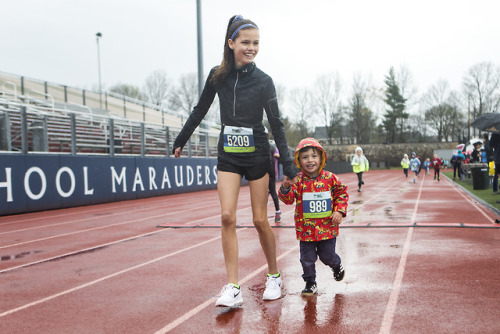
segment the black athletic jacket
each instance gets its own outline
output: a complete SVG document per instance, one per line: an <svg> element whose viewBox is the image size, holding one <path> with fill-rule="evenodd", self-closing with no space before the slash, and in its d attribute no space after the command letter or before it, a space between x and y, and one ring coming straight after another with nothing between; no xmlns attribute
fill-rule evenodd
<svg viewBox="0 0 500 334"><path fill-rule="evenodd" d="M275 88L272 78L256 67L253 62L240 69L234 69L224 80L221 84L215 85L211 79L215 68L212 69L206 82L200 99L174 142L173 149L184 146L194 131L199 125L208 111L217 92L219 97L221 122L223 126L232 126L253 128L255 151L250 153L228 153L223 150L223 127L220 134L218 145L218 158L240 166L246 167L269 161L269 144L263 123L263 114L265 110L276 143L280 154L280 159L284 168L284 174L291 178L296 177L296 170L289 154L282 122L280 118Z"/></svg>

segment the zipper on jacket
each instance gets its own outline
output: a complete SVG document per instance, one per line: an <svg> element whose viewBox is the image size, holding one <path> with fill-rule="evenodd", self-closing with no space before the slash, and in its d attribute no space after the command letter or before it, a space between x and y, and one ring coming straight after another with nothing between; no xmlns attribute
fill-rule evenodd
<svg viewBox="0 0 500 334"><path fill-rule="evenodd" d="M238 82L239 74L237 71L237 76L234 87L234 92L233 109L233 117L235 117L236 98L236 87Z"/></svg>

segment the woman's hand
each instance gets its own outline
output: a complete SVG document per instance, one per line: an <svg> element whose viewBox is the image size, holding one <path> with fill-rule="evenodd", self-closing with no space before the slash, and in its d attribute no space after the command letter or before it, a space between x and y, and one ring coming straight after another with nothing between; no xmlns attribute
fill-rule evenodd
<svg viewBox="0 0 500 334"><path fill-rule="evenodd" d="M183 149L180 147L179 147L175 149L174 154L175 158L179 158L181 156L182 152Z"/></svg>

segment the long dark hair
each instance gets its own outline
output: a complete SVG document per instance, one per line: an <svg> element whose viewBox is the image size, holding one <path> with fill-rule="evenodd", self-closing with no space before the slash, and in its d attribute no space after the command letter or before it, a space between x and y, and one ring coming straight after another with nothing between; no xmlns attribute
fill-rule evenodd
<svg viewBox="0 0 500 334"><path fill-rule="evenodd" d="M220 83L226 78L229 73L233 68L235 63L233 50L229 46L228 40L230 39L235 40L239 35L239 31L247 29L258 29L257 25L253 22L251 20L245 19L240 15L234 15L229 21L225 37L224 46L223 58L221 64L215 70L211 80L216 84ZM249 26L241 27L244 25L248 25ZM233 35L235 31L237 31L235 35ZM243 27L239 30L237 29Z"/></svg>

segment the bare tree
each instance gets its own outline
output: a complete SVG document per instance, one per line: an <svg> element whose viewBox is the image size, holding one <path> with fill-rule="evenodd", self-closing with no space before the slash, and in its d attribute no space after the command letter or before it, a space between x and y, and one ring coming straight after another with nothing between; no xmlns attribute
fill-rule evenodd
<svg viewBox="0 0 500 334"><path fill-rule="evenodd" d="M458 111L456 93L450 90L447 81L442 80L430 87L427 92L423 97L423 102L427 107L425 114L425 118L426 122L429 122L429 126L436 131L438 141L445 140L447 143L450 139L452 140L453 135L464 123L460 121L462 117Z"/></svg>
<svg viewBox="0 0 500 334"><path fill-rule="evenodd" d="M217 95L216 95L205 118L205 120L211 122L220 126L221 125L220 114L220 105L219 100Z"/></svg>
<svg viewBox="0 0 500 334"><path fill-rule="evenodd" d="M178 111L185 116L189 116L192 111L198 100L198 85L197 78L196 74L193 73L181 76L179 84L172 92L170 98L170 102L171 108Z"/></svg>
<svg viewBox="0 0 500 334"><path fill-rule="evenodd" d="M292 103L292 107L294 114L294 120L300 135L300 137L304 138L308 137L308 120L310 116L313 109L311 92L306 88L296 88L291 91L290 99Z"/></svg>
<svg viewBox="0 0 500 334"><path fill-rule="evenodd" d="M384 87L371 84L368 88L366 98L366 102L373 114L372 117L373 117L374 125L370 134L371 135L370 140L371 143L381 143L386 141L386 136L384 128L381 123L382 123L383 115L385 111L385 107L386 105L384 100L385 96L385 92ZM377 126L376 124L380 124Z"/></svg>
<svg viewBox="0 0 500 334"><path fill-rule="evenodd" d="M401 65L397 71L396 76L396 80L400 89L401 94L406 101L406 110L410 109L419 102L416 99L417 89L413 82L413 76L412 74L406 65Z"/></svg>
<svg viewBox="0 0 500 334"><path fill-rule="evenodd" d="M142 99L143 97L142 92L141 92L139 87L129 84L125 84L119 83L110 87L109 91L126 96L131 98L138 99Z"/></svg>
<svg viewBox="0 0 500 334"><path fill-rule="evenodd" d="M281 106L286 97L286 87L282 85L278 84L275 85L277 99L279 104Z"/></svg>
<svg viewBox="0 0 500 334"><path fill-rule="evenodd" d="M341 138L341 133L339 132L340 126L341 116L337 109L340 102L340 95L342 90L340 76L336 73L329 73L318 76L315 83L315 105L316 111L320 120L325 126L329 144L333 144L333 138L336 133Z"/></svg>
<svg viewBox="0 0 500 334"><path fill-rule="evenodd" d="M156 70L147 77L144 89L144 94L147 100L152 103L159 106L166 101L171 90L169 80L165 71L161 70Z"/></svg>
<svg viewBox="0 0 500 334"><path fill-rule="evenodd" d="M353 82L351 90L351 96L347 113L350 117L349 124L349 129L356 139L356 143L366 143L370 141L371 136L370 132L374 125L373 114L371 110L366 105L366 98L369 93L369 83L367 80L363 79L360 73L353 74Z"/></svg>
<svg viewBox="0 0 500 334"><path fill-rule="evenodd" d="M490 62L482 62L471 67L468 72L464 77L463 85L465 95L469 98L473 108L473 117L478 116L484 113L491 112L498 109L500 102L500 67L496 66Z"/></svg>
<svg viewBox="0 0 500 334"><path fill-rule="evenodd" d="M426 126L425 112L424 111L418 112L410 115L408 119L409 136L414 140L418 142L425 142L428 137L434 135L427 130L431 129Z"/></svg>

